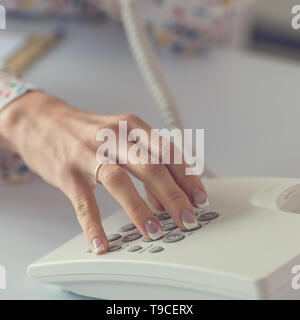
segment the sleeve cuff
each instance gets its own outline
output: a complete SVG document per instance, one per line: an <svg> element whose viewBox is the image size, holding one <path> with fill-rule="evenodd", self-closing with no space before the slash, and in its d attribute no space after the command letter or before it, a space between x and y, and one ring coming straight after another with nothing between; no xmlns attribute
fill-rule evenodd
<svg viewBox="0 0 300 320"><path fill-rule="evenodd" d="M13 101L19 97L32 90L37 89L37 87L31 84L24 81L15 75L9 72L4 71L0 71L0 111Z"/></svg>

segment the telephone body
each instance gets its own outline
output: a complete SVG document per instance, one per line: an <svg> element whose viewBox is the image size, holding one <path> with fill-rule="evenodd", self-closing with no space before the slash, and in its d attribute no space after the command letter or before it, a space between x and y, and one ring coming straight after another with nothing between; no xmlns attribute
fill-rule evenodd
<svg viewBox="0 0 300 320"><path fill-rule="evenodd" d="M97 256L90 252L82 233L76 237L28 267L28 275L35 280L59 286L64 289L85 296L108 299L300 299L300 291L293 289L292 282L295 276L292 272L293 267L300 264L300 181L296 179L272 178L220 178L207 180L205 184L209 195L210 205L203 209L196 210L200 228L186 232L179 230L168 213L156 213L164 229L163 238L156 241L146 241L130 221L125 212L121 210L108 217L103 223L110 242L110 251L103 255Z"/></svg>

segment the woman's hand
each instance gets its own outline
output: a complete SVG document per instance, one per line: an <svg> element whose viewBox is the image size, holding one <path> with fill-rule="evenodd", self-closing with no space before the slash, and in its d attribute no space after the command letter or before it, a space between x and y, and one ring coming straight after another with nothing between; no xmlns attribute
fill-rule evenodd
<svg viewBox="0 0 300 320"><path fill-rule="evenodd" d="M14 101L0 113L0 134L9 148L21 155L28 167L42 177L46 181L62 190L71 201L75 209L78 220L91 247L96 254L103 253L108 249L108 242L101 223L99 211L94 195L95 182L94 171L97 165L96 152L100 144L96 139L97 132L102 129L112 129L118 138L119 121L127 119L128 131L137 128L145 129L149 134L151 129L147 124L137 117L132 115L98 115L85 112L72 107L58 99L38 91L32 91ZM189 176L185 175L186 164L172 164L168 165L158 164L133 164L129 160L128 164L114 164L106 163L99 169L97 178L110 193L122 206L138 229L146 238L155 240L162 236L160 223L140 196L134 186L127 172L132 174L144 183L150 201L158 210L166 210L181 229L191 228L196 223L196 219L193 207L206 202L206 192L199 178L195 175ZM152 150L148 150L149 156Z"/></svg>

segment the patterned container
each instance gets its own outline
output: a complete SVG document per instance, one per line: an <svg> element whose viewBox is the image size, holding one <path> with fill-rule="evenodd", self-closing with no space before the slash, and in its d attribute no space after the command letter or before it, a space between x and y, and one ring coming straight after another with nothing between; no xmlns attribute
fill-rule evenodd
<svg viewBox="0 0 300 320"><path fill-rule="evenodd" d="M150 30L156 41L163 47L176 54L185 55L189 55L205 51L219 40L226 38L230 38L234 28L238 26L241 16L245 14L246 8L250 8L251 0L170 0L144 0L147 4L148 8L145 12Z"/></svg>

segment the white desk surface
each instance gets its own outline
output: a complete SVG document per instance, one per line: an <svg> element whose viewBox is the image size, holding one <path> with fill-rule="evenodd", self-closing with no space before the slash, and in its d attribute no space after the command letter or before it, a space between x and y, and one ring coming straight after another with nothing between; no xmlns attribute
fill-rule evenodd
<svg viewBox="0 0 300 320"><path fill-rule="evenodd" d="M254 175L300 177L299 127L300 111L298 95L299 89L300 66L294 63L261 56L256 56L223 48L215 51L201 58L181 59L163 53L161 57L166 74L182 108L182 112L187 128L206 128L206 162L221 176ZM72 22L67 28L67 37L59 46L40 61L26 74L26 78L48 91L81 108L98 113L135 113L143 118L154 127L160 127L159 117L155 110L152 99L145 88L128 50L124 36L119 26L111 25L76 24ZM73 236L80 232L71 206L60 192L41 182L32 184L7 187L0 187L0 263L7 268L7 291L0 290L0 299L76 299L80 297L63 292L56 288L32 282L26 278L26 266ZM118 207L115 201L109 197L107 193L99 188L97 196L104 217ZM38 29L49 28L49 24L14 22L8 28Z"/></svg>

